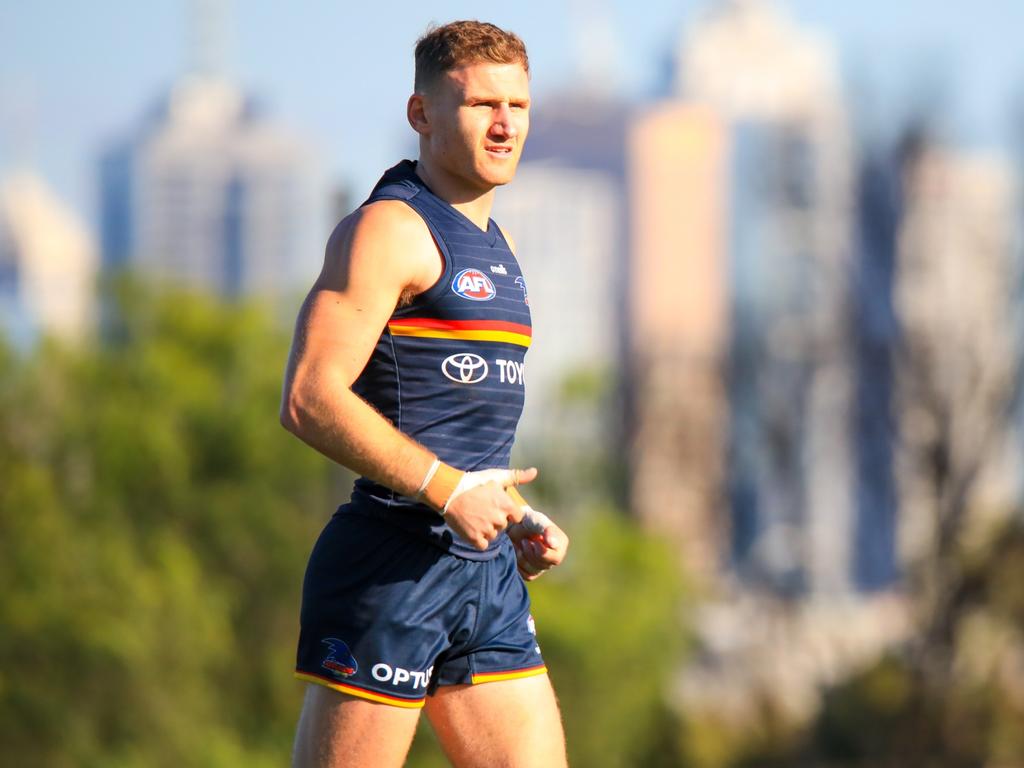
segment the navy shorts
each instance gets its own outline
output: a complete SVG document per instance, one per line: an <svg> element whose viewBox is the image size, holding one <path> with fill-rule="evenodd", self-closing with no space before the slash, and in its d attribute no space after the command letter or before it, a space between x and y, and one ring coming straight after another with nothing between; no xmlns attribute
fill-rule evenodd
<svg viewBox="0 0 1024 768"><path fill-rule="evenodd" d="M474 684L545 674L546 670L536 639L527 590L516 569L514 549L506 536L495 558L483 561L466 560L450 554L383 519L364 515L344 506L332 517L314 546L304 578L296 677L354 696L402 707L418 708L439 685Z"/></svg>

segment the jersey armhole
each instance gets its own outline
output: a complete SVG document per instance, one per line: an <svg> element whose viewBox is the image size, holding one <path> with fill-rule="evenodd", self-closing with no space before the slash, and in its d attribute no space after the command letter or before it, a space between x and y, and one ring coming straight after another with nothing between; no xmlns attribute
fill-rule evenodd
<svg viewBox="0 0 1024 768"><path fill-rule="evenodd" d="M417 213L426 225L434 243L441 257L443 265L441 274L436 282L424 291L416 295L409 304L397 310L394 314L398 316L407 314L411 311L421 311L423 307L431 305L443 296L452 279L453 267L453 262L450 249L442 234L416 204L414 195L412 198L395 197L406 203L411 209Z"/></svg>
<svg viewBox="0 0 1024 768"><path fill-rule="evenodd" d="M396 310L392 316L400 316L409 314L408 310L417 310L435 303L444 293L447 284L451 282L453 269L450 248L440 232L414 201L419 191L410 184L405 183L394 185L384 191L378 191L361 204L364 206L380 200L396 200L405 203L418 215L425 224L442 259L442 273L436 282L424 291L415 295L410 303Z"/></svg>

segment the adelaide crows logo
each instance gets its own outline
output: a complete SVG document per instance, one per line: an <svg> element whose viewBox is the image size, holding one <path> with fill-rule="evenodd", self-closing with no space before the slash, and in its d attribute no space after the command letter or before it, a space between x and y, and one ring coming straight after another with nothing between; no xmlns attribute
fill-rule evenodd
<svg viewBox="0 0 1024 768"><path fill-rule="evenodd" d="M522 290L524 295L523 298L525 304L529 305L528 295L525 281L523 277L521 276L515 278L515 284Z"/></svg>
<svg viewBox="0 0 1024 768"><path fill-rule="evenodd" d="M358 664L352 655L346 643L336 638L326 638L321 641L328 646L328 653L321 666L331 671L334 675L345 678L355 674L358 669Z"/></svg>

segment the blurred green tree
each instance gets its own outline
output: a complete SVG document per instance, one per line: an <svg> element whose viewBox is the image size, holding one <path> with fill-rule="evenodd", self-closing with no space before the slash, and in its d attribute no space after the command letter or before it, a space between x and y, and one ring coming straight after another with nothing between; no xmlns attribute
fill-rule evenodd
<svg viewBox="0 0 1024 768"><path fill-rule="evenodd" d="M672 735L676 727L667 704L685 646L682 625L684 605L678 565L668 545L639 530L637 524L610 510L597 510L588 515L576 537L571 558L559 571L537 582L531 592L541 645L562 706L572 765L607 768L678 765L678 755L665 749L676 743Z"/></svg>
<svg viewBox="0 0 1024 768"><path fill-rule="evenodd" d="M127 282L115 287L108 298L115 320L110 343L74 351L46 343L22 359L4 351L0 391L0 697L0 741L7 759L20 766L280 765L286 761L301 690L287 674L293 659L302 568L313 538L330 511L328 464L285 434L275 420L288 338L258 306L225 304L182 292L157 292Z"/></svg>
<svg viewBox="0 0 1024 768"><path fill-rule="evenodd" d="M952 768L983 765L1020 765L1024 759L1024 611L1024 526L1017 520L999 527L987 542L974 552L961 551L957 568L960 576L952 599L960 608L950 629L950 667L945 673L946 685L938 686L931 675L923 672L913 651L891 654L826 693L822 712L811 732L807 752L829 759L829 765L894 767L912 765Z"/></svg>

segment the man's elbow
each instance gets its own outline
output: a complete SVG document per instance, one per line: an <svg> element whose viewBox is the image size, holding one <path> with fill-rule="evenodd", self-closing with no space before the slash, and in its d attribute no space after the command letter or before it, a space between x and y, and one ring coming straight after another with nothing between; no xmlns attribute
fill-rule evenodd
<svg viewBox="0 0 1024 768"><path fill-rule="evenodd" d="M296 391L286 391L282 399L279 415L280 424L289 432L301 438L303 430L303 425L309 421L309 409L303 398Z"/></svg>

